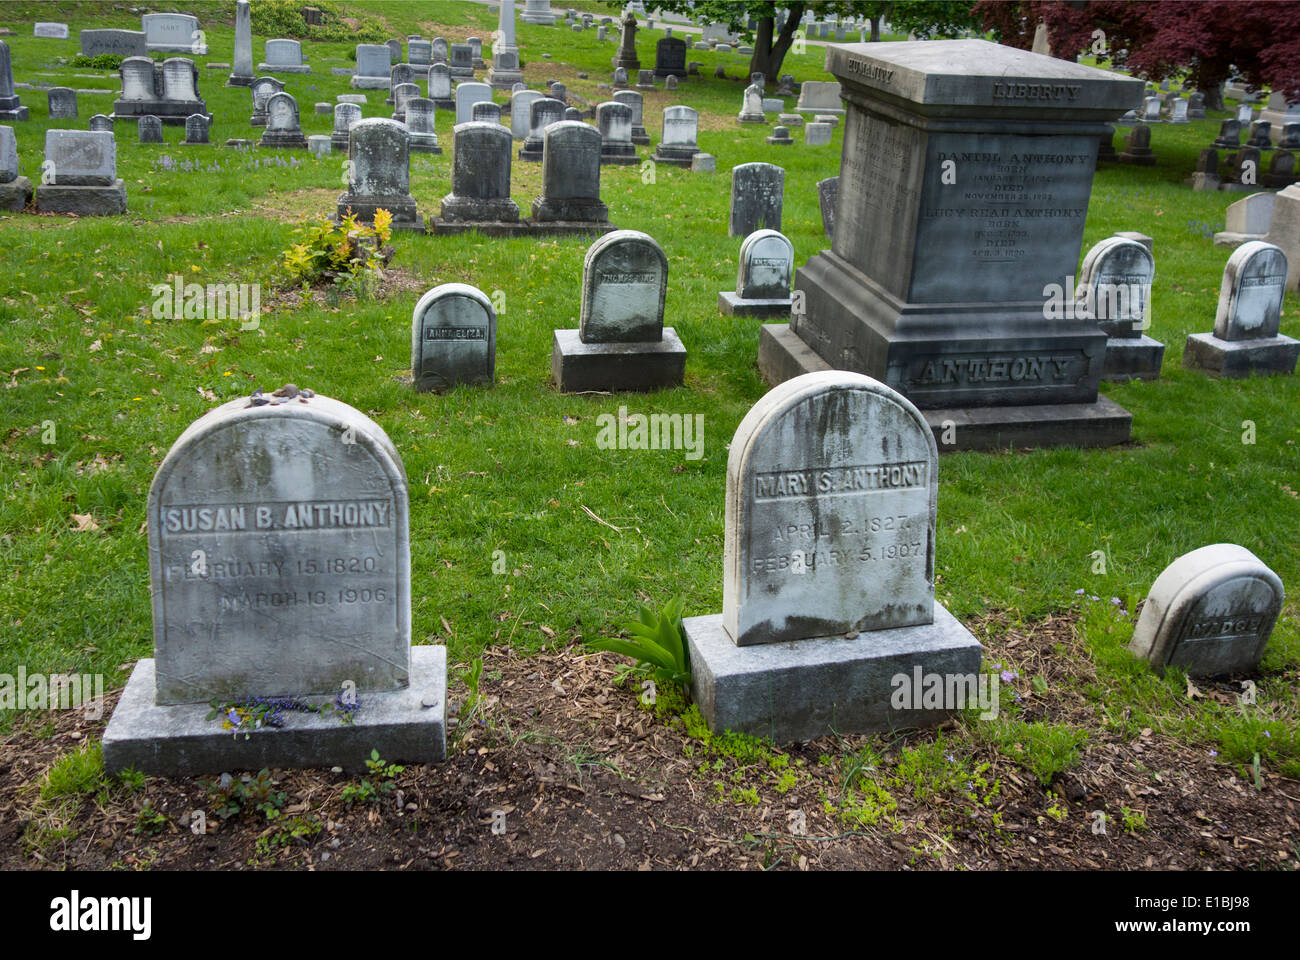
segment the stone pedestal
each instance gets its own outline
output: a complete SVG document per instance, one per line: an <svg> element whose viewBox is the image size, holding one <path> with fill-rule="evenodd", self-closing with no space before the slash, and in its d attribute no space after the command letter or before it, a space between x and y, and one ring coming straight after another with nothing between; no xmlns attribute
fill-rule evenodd
<svg viewBox="0 0 1300 960"><path fill-rule="evenodd" d="M721 314L726 315L764 317L779 317L788 316L791 308L791 298L754 299L741 297L736 291L726 291L718 293L718 307Z"/></svg>
<svg viewBox="0 0 1300 960"><path fill-rule="evenodd" d="M797 271L793 289L804 294L804 312L793 314L790 328L765 327L760 343L759 368L772 385L821 367L866 373L900 392L918 407L970 425L971 441L1044 445L1092 445L1127 441L1131 417L1098 395L1107 338L1094 321L1072 311L1072 277L1077 267L1100 135L1134 102L1142 83L1099 70L978 40L940 41L830 46L826 62L848 104L833 248L816 255ZM965 199L943 183L944 157L960 154L965 173L1001 193L1034 192L1035 202L1021 212L983 194ZM881 221L897 225L888 243L878 242ZM1043 158L1008 169L1010 156ZM1055 310L1046 291L1055 288L1062 294ZM872 159L884 155L898 159L883 167ZM1059 89L1071 95L1045 97L1042 91Z"/></svg>
<svg viewBox="0 0 1300 960"><path fill-rule="evenodd" d="M1294 374L1300 355L1300 341L1280 334L1269 338L1245 340L1224 340L1212 333L1189 334L1184 349L1184 367L1201 370L1213 376L1228 378L1243 378L1251 375Z"/></svg>
<svg viewBox="0 0 1300 960"><path fill-rule="evenodd" d="M5 183L0 183L0 211L20 212L32 201L33 191L29 177L20 176L12 181Z"/></svg>
<svg viewBox="0 0 1300 960"><path fill-rule="evenodd" d="M682 385L687 351L673 328L664 326L662 340L639 343L583 343L578 329L558 329L554 331L552 375L561 392L572 393L591 391L654 391Z"/></svg>
<svg viewBox="0 0 1300 960"><path fill-rule="evenodd" d="M48 184L38 185L35 190L36 207L40 212L49 213L75 214L79 216L108 216L124 214L127 209L127 197L124 181L118 178L113 185L78 186L74 185Z"/></svg>
<svg viewBox="0 0 1300 960"><path fill-rule="evenodd" d="M1158 380L1161 368L1165 345L1142 333L1139 337L1108 337L1106 344L1102 380L1112 382L1135 379Z"/></svg>

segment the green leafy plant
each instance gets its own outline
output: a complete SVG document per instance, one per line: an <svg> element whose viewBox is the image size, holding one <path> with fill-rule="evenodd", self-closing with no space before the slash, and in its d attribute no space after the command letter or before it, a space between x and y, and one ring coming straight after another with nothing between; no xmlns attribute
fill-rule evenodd
<svg viewBox="0 0 1300 960"><path fill-rule="evenodd" d="M166 815L153 809L151 803L146 800L137 814L136 824L133 830L133 834L148 836L157 835L165 829L168 823Z"/></svg>
<svg viewBox="0 0 1300 960"><path fill-rule="evenodd" d="M344 802L350 805L360 803L370 803L390 793L395 788L395 777L404 771L404 766L390 763L381 759L376 749L372 749L371 757L364 762L374 780L363 778L358 784L349 784L343 788L341 795Z"/></svg>
<svg viewBox="0 0 1300 960"><path fill-rule="evenodd" d="M217 781L201 781L201 785L208 793L210 802L215 814L223 820L237 816L245 810L255 810L262 813L267 821L278 819L286 801L286 795L277 789L268 769L263 768L257 775L237 778L225 773Z"/></svg>
<svg viewBox="0 0 1300 960"><path fill-rule="evenodd" d="M322 281L336 284L335 289L372 291L380 269L391 254L385 250L391 237L392 214L381 208L375 215L373 225L361 224L351 210L337 223L323 216L296 229L294 233L302 237L301 242L293 244L282 254L282 263L294 282L307 288Z"/></svg>
<svg viewBox="0 0 1300 960"><path fill-rule="evenodd" d="M685 642L682 621L684 602L681 598L672 598L657 612L645 604L639 605L638 620L624 625L624 631L631 635L630 641L616 638L588 641L588 646L595 650L613 652L632 657L645 672L659 684L675 684L685 691L689 690L691 676L688 650Z"/></svg>
<svg viewBox="0 0 1300 960"><path fill-rule="evenodd" d="M78 54L71 59L70 65L74 67L91 68L110 70L117 70L125 58L119 55L109 54L101 54L93 56Z"/></svg>

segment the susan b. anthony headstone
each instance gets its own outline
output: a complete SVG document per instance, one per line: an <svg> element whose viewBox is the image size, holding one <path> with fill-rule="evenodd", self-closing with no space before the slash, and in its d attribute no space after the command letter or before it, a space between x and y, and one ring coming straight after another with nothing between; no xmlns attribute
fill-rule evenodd
<svg viewBox="0 0 1300 960"><path fill-rule="evenodd" d="M922 690L900 690L930 675L977 682L982 650L975 638L934 599L935 529L938 455L934 438L922 414L901 395L869 377L845 371L825 371L796 377L769 391L742 420L730 444L727 469L722 614L685 619L694 698L710 728L770 736L778 742L810 739L834 732L868 732L936 723L967 703L920 701Z"/></svg>
<svg viewBox="0 0 1300 960"><path fill-rule="evenodd" d="M411 645L408 483L400 457L381 427L351 406L290 385L273 392L229 401L195 421L172 445L150 488L147 519L155 656L138 662L103 737L105 770L180 775L266 767L342 766L359 771L375 749L389 761L436 762L445 756L445 647ZM301 707L284 711L283 726L268 725L233 736L223 723L253 698L291 698ZM313 710L336 701L357 705L347 724L334 713ZM213 718L210 700L225 706Z"/></svg>

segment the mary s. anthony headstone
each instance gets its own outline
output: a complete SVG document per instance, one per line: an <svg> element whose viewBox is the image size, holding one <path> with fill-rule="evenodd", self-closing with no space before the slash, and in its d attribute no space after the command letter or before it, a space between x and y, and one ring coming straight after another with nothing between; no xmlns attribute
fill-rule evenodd
<svg viewBox="0 0 1300 960"><path fill-rule="evenodd" d="M1120 237L1110 237L1101 241L1088 251L1080 270L1079 285L1084 294L1083 306L1108 336L1102 378L1108 381L1135 379L1158 380L1165 346L1144 333L1150 326L1150 297L1154 274L1154 260L1151 251L1141 243Z"/></svg>
<svg viewBox="0 0 1300 960"><path fill-rule="evenodd" d="M372 224L377 209L387 209L392 215L392 227L397 230L424 232L424 222L410 193L408 130L400 123L386 118L369 118L355 121L349 128L348 191L339 197L336 217L341 220L349 210L362 222Z"/></svg>
<svg viewBox="0 0 1300 960"><path fill-rule="evenodd" d="M419 301L414 310L412 324L412 385L417 392L441 392L457 384L492 386L494 381L496 330L496 314L489 298L475 287L461 283L446 283L428 291Z"/></svg>
<svg viewBox="0 0 1300 960"><path fill-rule="evenodd" d="M938 674L941 687L971 689L978 678L982 649L977 640L934 598L934 560L938 457L934 438L922 414L905 398L874 379L848 371L826 371L799 376L772 389L745 415L731 442L727 468L722 614L685 618L694 699L710 728L768 736L780 743L838 733L872 732L936 723L967 703L924 703L919 688L900 703L898 688Z"/></svg>
<svg viewBox="0 0 1300 960"><path fill-rule="evenodd" d="M71 130L47 130L45 140L45 158L42 168L42 181L35 191L36 208L39 212L76 214L80 216L103 216L123 214L127 208L127 197L124 181L116 175L116 144L112 133Z"/></svg>
<svg viewBox="0 0 1300 960"><path fill-rule="evenodd" d="M785 170L778 166L760 161L738 165L732 169L732 185L730 201L729 236L745 237L762 228L781 230Z"/></svg>
<svg viewBox="0 0 1300 960"><path fill-rule="evenodd" d="M29 116L29 109L21 104L20 98L15 92L10 49L4 40L0 40L0 121L10 122L27 120Z"/></svg>
<svg viewBox="0 0 1300 960"><path fill-rule="evenodd" d="M254 79L251 24L251 13L249 0L237 0L235 16L235 33L234 50L231 72L225 85L246 87L251 86Z"/></svg>
<svg viewBox="0 0 1300 960"><path fill-rule="evenodd" d="M392 762L437 762L445 757L445 647L410 645L409 489L400 457L382 428L351 406L289 385L275 393L230 401L198 419L176 440L154 478L147 505L155 658L139 661L103 736L105 770L183 775L245 769L333 766L360 771L373 749ZM211 700L230 706L251 697L292 698L304 704L360 703L348 724L332 712L284 711L283 728L266 727L233 737L220 718L208 719Z"/></svg>
<svg viewBox="0 0 1300 960"><path fill-rule="evenodd" d="M1287 256L1277 245L1263 241L1250 241L1235 250L1225 266L1213 333L1188 335L1184 349L1183 366L1223 377L1240 378L1255 374L1293 374L1300 354L1300 341L1280 334L1279 327L1288 268Z"/></svg>
<svg viewBox="0 0 1300 960"><path fill-rule="evenodd" d="M1162 674L1170 666L1181 667L1189 676L1196 677L1250 673L1257 669L1285 598L1282 580L1247 549L1234 544L1222 543L1198 548L1178 558L1163 571L1151 587L1128 648Z"/></svg>
<svg viewBox="0 0 1300 960"><path fill-rule="evenodd" d="M30 178L19 175L19 161L15 134L11 126L0 126L0 210L16 212L23 210L31 200L33 192Z"/></svg>
<svg viewBox="0 0 1300 960"><path fill-rule="evenodd" d="M1100 134L1136 100L1142 82L1061 60L973 39L831 46L826 61L848 103L832 249L815 255L796 272L795 289L804 299L788 325L766 324L760 334L759 369L774 384L806 372L831 368L859 371L887 383L925 411L945 450L1054 445L1103 446L1128 440L1132 415L1098 393L1104 361L1106 334L1075 305L1072 279L1079 257ZM880 242L880 223L894 224L889 243Z"/></svg>
<svg viewBox="0 0 1300 960"><path fill-rule="evenodd" d="M674 329L663 325L668 266L663 250L649 235L633 230L619 230L603 236L590 246L585 257L579 329L555 329L551 372L561 392L602 391L652 391L683 383L686 351Z"/></svg>
<svg viewBox="0 0 1300 960"><path fill-rule="evenodd" d="M272 95L267 101L267 125L258 143L259 147L277 149L306 149L308 145L300 127L299 112L296 99L288 93L279 92Z"/></svg>
<svg viewBox="0 0 1300 960"><path fill-rule="evenodd" d="M662 115L662 138L651 158L656 162L689 168L694 157L701 152L697 143L699 115L695 109L685 105L675 105L664 109Z"/></svg>
<svg viewBox="0 0 1300 960"><path fill-rule="evenodd" d="M794 253L792 243L780 231L764 229L752 233L741 243L736 291L719 292L718 309L724 315L755 316L788 316L792 301L790 288L794 265Z"/></svg>

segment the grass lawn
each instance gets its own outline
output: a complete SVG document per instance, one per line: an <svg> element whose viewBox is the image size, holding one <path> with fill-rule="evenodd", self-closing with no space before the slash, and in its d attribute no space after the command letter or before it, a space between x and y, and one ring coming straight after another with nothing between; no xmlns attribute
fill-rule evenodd
<svg viewBox="0 0 1300 960"><path fill-rule="evenodd" d="M375 300L307 298L291 287L279 261L304 219L334 212L344 157L180 146L181 128L164 127L165 146L137 144L134 129L118 126L118 171L128 187L129 214L100 220L21 214L0 215L0 374L4 415L0 430L0 671L103 673L112 689L153 649L144 515L152 473L183 428L220 401L293 382L368 412L397 444L410 480L413 642L447 644L455 697L467 696L462 676L477 659L555 654L616 632L640 603L683 595L687 616L721 610L723 503L728 442L745 411L766 391L756 370L759 321L718 315L717 292L734 288L739 239L726 236L730 167L763 159L786 168L783 226L801 264L825 246L815 184L838 171L843 124L826 147L767 147L769 127L736 123L747 74L745 57L688 50L702 77L645 95L644 125L657 143L663 107L682 102L701 110L700 148L717 156L717 175L613 166L602 168L602 194L616 226L649 232L669 256L666 319L689 349L685 387L649 395L561 396L549 382L552 329L577 325L585 241L398 236L388 291ZM985 752L1032 783L1097 762L1097 744L1154 735L1270 790L1300 777L1300 550L1300 377L1221 381L1181 368L1185 335L1212 329L1226 251L1211 243L1237 193L1195 193L1181 184L1228 114L1212 112L1208 120L1153 129L1156 167L1102 165L1094 182L1083 249L1120 230L1138 230L1154 237L1156 268L1150 335L1167 344L1160 381L1103 386L1103 392L1133 413L1133 442L1119 449L946 454L939 465L936 595L989 645L989 667L1009 672L1001 718L917 735L898 748L872 737L822 746L843 787L831 808L863 810L866 796L965 794L927 765L938 744ZM1228 689L1197 691L1175 672L1159 680L1122 650L1145 592L1168 562L1194 548L1226 540L1250 548L1292 589L1256 680L1258 703L1238 710ZM499 302L496 387L416 395L400 379L408 371L411 310L422 291L451 280L475 285ZM112 112L117 72L68 67L82 27L139 25L121 4L9 2L0 5L19 82L112 90L79 95L81 129L92 114ZM516 33L529 86L555 77L592 104L602 101L616 42L519 21ZM264 312L259 329L241 332L237 321L154 320L152 288L179 274L192 283L261 283ZM250 94L204 64L232 60L234 4L193 2L211 49L198 63L214 141L252 136ZM598 414L628 412L704 415L704 458L687 460L683 451L598 450ZM344 3L382 24L389 36L490 37L496 15L478 3ZM312 75L283 77L299 104L305 134L329 133L332 121L311 108L350 89L330 68L350 65L351 43L304 43ZM452 114L437 113L442 156L412 155L412 193L427 218L450 188ZM37 182L48 119L44 90L19 89L32 119L15 125L22 172ZM1005 640L1065 620L1066 635L1032 663ZM523 209L540 190L540 164L513 163L513 195ZM827 79L818 45L785 61L797 80ZM68 21L69 41L33 38L33 20ZM0 731L13 737L41 726L13 711L0 715ZM1300 338L1300 298L1288 293L1281 332ZM781 773L736 783L770 800ZM638 37L643 66L652 66L659 25ZM365 116L389 116L382 92L370 91ZM723 750L728 772L759 763ZM711 742L687 721L679 736ZM707 788L722 775L695 772Z"/></svg>

